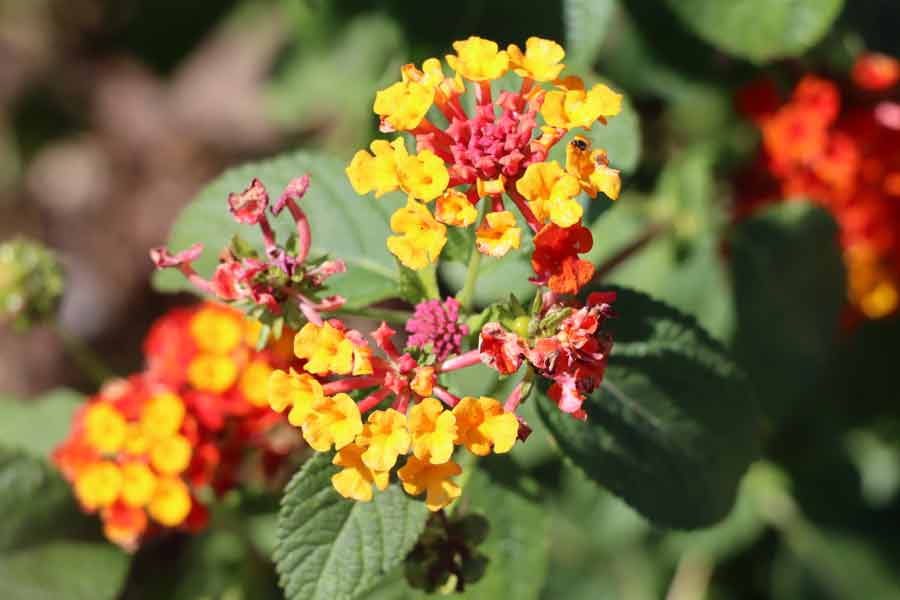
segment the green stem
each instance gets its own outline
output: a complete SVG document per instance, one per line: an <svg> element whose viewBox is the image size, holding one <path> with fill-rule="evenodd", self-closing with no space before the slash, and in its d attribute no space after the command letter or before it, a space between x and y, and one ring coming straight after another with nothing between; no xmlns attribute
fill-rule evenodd
<svg viewBox="0 0 900 600"><path fill-rule="evenodd" d="M430 264L426 267L416 272L418 277L424 288L425 293L429 299L433 299L440 300L440 294L437 279L436 264Z"/></svg>
<svg viewBox="0 0 900 600"><path fill-rule="evenodd" d="M66 351L82 373L98 386L114 376L113 372L109 369L103 360L84 342L77 336L73 334L58 322L51 326L61 341Z"/></svg>
<svg viewBox="0 0 900 600"><path fill-rule="evenodd" d="M472 248L467 268L466 276L463 288L459 292L456 297L460 304L462 311L466 313L470 312L473 300L476 283L478 279L481 259L481 252L476 248Z"/></svg>
<svg viewBox="0 0 900 600"><path fill-rule="evenodd" d="M663 222L655 222L648 224L642 232L633 240L628 244L619 250L602 264L598 266L593 277L593 281L596 282L603 280L613 271L632 257L636 255L648 245L662 234L667 232L671 226L671 222L665 221Z"/></svg>
<svg viewBox="0 0 900 600"><path fill-rule="evenodd" d="M334 314L361 317L384 321L397 324L405 324L412 316L411 312L402 310L375 308L370 307L362 308L351 308L343 307L331 313Z"/></svg>

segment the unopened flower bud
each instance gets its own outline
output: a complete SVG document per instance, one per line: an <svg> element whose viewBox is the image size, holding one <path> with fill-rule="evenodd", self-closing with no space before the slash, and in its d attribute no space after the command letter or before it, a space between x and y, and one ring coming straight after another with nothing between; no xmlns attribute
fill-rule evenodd
<svg viewBox="0 0 900 600"><path fill-rule="evenodd" d="M64 273L55 255L40 243L22 238L18 238L0 244L0 322L10 322L18 330L23 331L40 322L52 318L56 313L64 288Z"/></svg>

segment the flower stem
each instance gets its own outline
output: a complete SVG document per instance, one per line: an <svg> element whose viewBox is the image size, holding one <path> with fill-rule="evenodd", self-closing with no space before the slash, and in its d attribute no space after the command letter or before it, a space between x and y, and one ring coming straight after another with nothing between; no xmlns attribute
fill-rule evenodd
<svg viewBox="0 0 900 600"><path fill-rule="evenodd" d="M623 247L597 268L593 277L594 282L601 281L622 264L645 248L649 243L653 241L659 236L669 230L671 223L667 221L651 223L632 241Z"/></svg>
<svg viewBox="0 0 900 600"><path fill-rule="evenodd" d="M427 297L430 299L440 300L440 294L438 286L436 270L436 264L430 264L426 267L416 272L419 279L422 284Z"/></svg>
<svg viewBox="0 0 900 600"><path fill-rule="evenodd" d="M467 268L466 276L463 288L458 293L456 298L460 305L463 312L467 313L471 311L474 295L476 282L478 281L481 258L481 253L478 249L473 247L472 249Z"/></svg>
<svg viewBox="0 0 900 600"><path fill-rule="evenodd" d="M52 325L53 330L62 342L67 353L73 360L81 372L95 384L99 386L114 376L103 360L82 340L58 322Z"/></svg>

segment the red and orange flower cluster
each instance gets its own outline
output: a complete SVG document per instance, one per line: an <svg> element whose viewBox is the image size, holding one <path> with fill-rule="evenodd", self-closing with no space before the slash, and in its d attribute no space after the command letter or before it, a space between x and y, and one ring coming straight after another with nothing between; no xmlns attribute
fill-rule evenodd
<svg viewBox="0 0 900 600"><path fill-rule="evenodd" d="M621 112L622 96L599 83L588 89L578 76L562 77L564 49L551 40L529 37L524 51L514 44L501 51L495 42L475 37L453 43L455 53L445 57L455 75L447 77L438 58L428 58L420 69L409 63L401 69L402 80L377 93L373 111L380 116L381 132L409 132L416 140L416 154L407 150L404 138L372 141L370 151L358 151L345 171L358 194L374 193L376 197L400 189L408 195L407 205L393 214L390 226L397 235L388 238L387 247L406 266L417 271L436 261L447 240L446 226L469 227L479 221L479 204L486 204L475 234L475 245L480 253L499 257L520 246L522 234L518 219L504 204L507 196L535 235L536 250L532 260L536 282L560 293L574 294L593 277L593 265L577 256L591 249L591 232L581 225L583 209L577 198L582 191L595 198L599 191L615 200L620 190L619 172L610 168L605 150L591 150L591 141L579 134L567 144L566 166L547 160L549 151L573 129L588 130ZM501 90L494 101L492 83L510 72L522 78L517 90ZM472 85L475 98L473 115L466 112L460 99L467 89L466 81ZM553 83L547 90L539 83ZM428 207L434 201L434 214Z"/></svg>
<svg viewBox="0 0 900 600"><path fill-rule="evenodd" d="M99 512L107 538L127 549L135 549L145 537L169 529L196 531L205 525L208 513L202 498L213 492L221 494L235 486L247 469L248 454L255 449L256 471L263 479L277 467L292 447L271 434L282 419L267 407L266 383L273 369L287 367L293 363L289 349L276 345L257 353L255 347L261 325L228 308L210 303L199 307L173 310L153 326L145 342L146 371L108 384L76 414L69 438L54 451L54 461L73 486L77 498L86 512Z"/></svg>
<svg viewBox="0 0 900 600"><path fill-rule="evenodd" d="M808 74L796 85L789 100L783 104L773 84L766 82L749 87L738 97L739 106L760 128L763 141L761 153L755 165L738 180L739 214L748 214L762 204L785 200L810 198L832 213L839 226L848 274L848 296L853 307L867 318L878 318L895 313L900 305L900 104L896 100L896 85L900 76L900 63L890 57L868 54L858 60L852 72L855 87L841 87L836 82Z"/></svg>
<svg viewBox="0 0 900 600"><path fill-rule="evenodd" d="M307 323L294 338L294 354L303 361L301 369L277 370L269 378L269 401L274 411L287 412L289 422L302 430L305 441L318 452L337 451L332 462L342 469L331 478L335 489L345 497L367 502L373 498L373 486L382 491L388 486L391 470L403 462L397 473L405 491L412 495L425 494L427 508L437 511L460 495L460 487L450 478L461 473L461 468L452 458L455 446L462 445L475 455L509 452L519 433L519 420L498 401L489 397L457 397L438 383L439 375L480 363L478 350L459 354L459 345L441 348L454 356L436 364L422 364L408 352L399 352L392 339L395 332L384 323L370 335L382 354L378 355L360 332L347 328L340 320L332 319L321 324ZM443 320L447 332L458 331L457 323ZM441 336L444 341L453 340L452 333Z"/></svg>

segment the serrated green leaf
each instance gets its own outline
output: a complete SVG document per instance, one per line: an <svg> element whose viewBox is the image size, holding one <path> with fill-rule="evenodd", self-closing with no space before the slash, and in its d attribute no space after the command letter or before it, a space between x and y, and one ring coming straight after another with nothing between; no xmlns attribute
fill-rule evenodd
<svg viewBox="0 0 900 600"><path fill-rule="evenodd" d="M563 7L563 18L565 27L567 59L568 65L589 66L595 59L604 39L617 6L616 0L564 0Z"/></svg>
<svg viewBox="0 0 900 600"><path fill-rule="evenodd" d="M409 497L395 483L383 492L377 493L371 503L356 502L342 498L332 487L330 478L339 468L332 466L330 454L319 454L307 462L287 486L279 515L278 538L275 559L280 581L288 600L347 600L358 597L376 584L403 560L422 532L428 512L424 504Z"/></svg>
<svg viewBox="0 0 900 600"><path fill-rule="evenodd" d="M731 246L737 317L735 355L756 386L762 408L776 426L794 412L799 405L816 397L816 385L820 385L830 356L834 349L840 314L845 302L844 266L837 243L837 229L831 217L823 210L807 203L793 202L773 207L735 227Z"/></svg>
<svg viewBox="0 0 900 600"><path fill-rule="evenodd" d="M358 196L351 188L344 171L345 165L336 159L305 152L298 152L228 170L206 187L182 212L174 224L168 242L168 247L174 251L183 249L198 241L204 243L205 251L194 267L207 278L214 271L219 251L230 242L232 236L239 233L258 251L262 252L262 241L258 230L235 223L228 211L226 200L228 193L243 190L254 177L258 177L272 195L278 195L291 179L308 172L311 176L311 186L301 205L309 217L312 233L311 256L326 254L346 261L348 270L327 280L329 292L344 295L348 300L347 307L359 307L395 296L398 278L393 257L386 248L385 241L390 232L388 222L392 210L400 206L402 201L396 194L378 199ZM156 272L153 285L160 291L196 291L176 269ZM294 230L294 223L287 214L273 219L273 227L280 240L286 240Z"/></svg>
<svg viewBox="0 0 900 600"><path fill-rule="evenodd" d="M657 525L680 528L693 528L710 525L725 516L732 507L742 474L758 452L758 417L756 405L743 376L724 348L710 337L692 318L641 293L619 288L615 308L619 316L608 323L616 340L603 385L585 404L588 419L584 423L562 412L542 394L537 408L563 453L597 482L608 488Z"/></svg>
<svg viewBox="0 0 900 600"><path fill-rule="evenodd" d="M47 458L55 446L64 440L71 426L72 418L77 408L84 400L82 395L72 390L60 389L46 393L39 398L27 402L11 398L0 398L0 444L12 449L20 449L33 455Z"/></svg>
<svg viewBox="0 0 900 600"><path fill-rule="evenodd" d="M0 448L0 510L4 520L0 533L0 597L42 600L70 599L75 600L110 600L117 597L128 570L129 556L100 537L98 521L81 514L67 484L40 459Z"/></svg>
<svg viewBox="0 0 900 600"><path fill-rule="evenodd" d="M686 0L665 0L669 7L694 33L728 53L757 62L798 55L821 39L827 32L843 7L843 0Z"/></svg>

